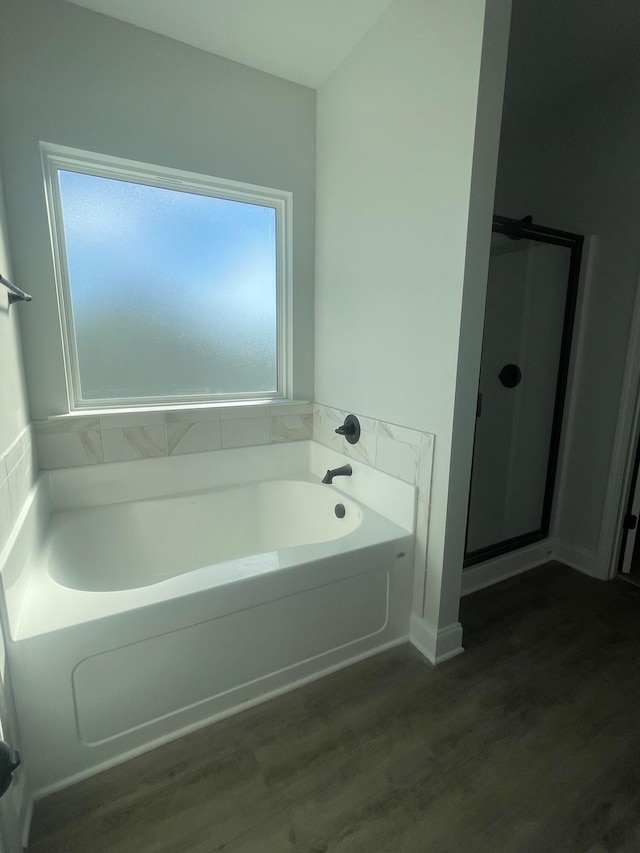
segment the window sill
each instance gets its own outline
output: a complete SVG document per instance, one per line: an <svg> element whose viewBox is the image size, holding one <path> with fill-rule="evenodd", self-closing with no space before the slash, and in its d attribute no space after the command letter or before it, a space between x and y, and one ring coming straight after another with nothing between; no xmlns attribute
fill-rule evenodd
<svg viewBox="0 0 640 853"><path fill-rule="evenodd" d="M180 404L161 406L144 406L113 408L90 408L48 416L46 421L67 421L76 419L130 415L140 415L176 413L191 411L213 412L218 411L223 412L230 409L239 409L284 408L295 406L311 405L311 401L305 400L281 399L269 399L265 400L251 400L214 403L186 404Z"/></svg>

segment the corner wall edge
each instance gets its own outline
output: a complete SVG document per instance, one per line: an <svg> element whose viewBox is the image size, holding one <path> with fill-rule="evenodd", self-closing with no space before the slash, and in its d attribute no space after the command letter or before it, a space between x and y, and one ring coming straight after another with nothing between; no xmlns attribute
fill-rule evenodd
<svg viewBox="0 0 640 853"><path fill-rule="evenodd" d="M410 619L409 641L430 663L437 665L463 652L462 642L463 630L462 626L458 621L438 630L428 622L412 612Z"/></svg>

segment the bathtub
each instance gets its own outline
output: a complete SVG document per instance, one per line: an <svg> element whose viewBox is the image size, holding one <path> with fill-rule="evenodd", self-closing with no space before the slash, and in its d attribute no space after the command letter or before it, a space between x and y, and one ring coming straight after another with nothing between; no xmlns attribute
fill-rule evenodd
<svg viewBox="0 0 640 853"><path fill-rule="evenodd" d="M353 475L323 486L319 481L326 468L345 464L346 458L311 441L45 472L27 503L17 534L2 560L2 613L11 634L8 655L21 729L21 744L36 798L193 729L407 639L411 602L415 489L352 459Z"/></svg>
<svg viewBox="0 0 640 853"><path fill-rule="evenodd" d="M355 502L343 497L332 488L301 480L283 479L190 494L123 503L56 513L51 520L45 551L46 574L63 587L84 591L109 592L148 587L182 575L214 566L212 582L219 583L223 578L234 579L283 567L289 557L301 562L317 554L319 545L348 536L367 523L369 518Z"/></svg>

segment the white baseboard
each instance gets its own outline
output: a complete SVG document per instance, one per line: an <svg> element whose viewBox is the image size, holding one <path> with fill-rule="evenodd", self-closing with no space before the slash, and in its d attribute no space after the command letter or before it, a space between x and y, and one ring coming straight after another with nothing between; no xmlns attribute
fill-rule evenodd
<svg viewBox="0 0 640 853"><path fill-rule="evenodd" d="M439 664L463 652L462 641L462 627L459 621L442 629L437 629L423 619L412 613L410 621L410 627L409 640L422 655L430 662L435 665Z"/></svg>
<svg viewBox="0 0 640 853"><path fill-rule="evenodd" d="M553 540L546 539L542 541L470 567L463 571L462 576L461 595L464 596L534 568L556 558Z"/></svg>
<svg viewBox="0 0 640 853"><path fill-rule="evenodd" d="M598 564L597 555L595 552L572 545L557 538L554 544L554 559L566 564L567 565L592 577L606 580L608 576L602 573Z"/></svg>

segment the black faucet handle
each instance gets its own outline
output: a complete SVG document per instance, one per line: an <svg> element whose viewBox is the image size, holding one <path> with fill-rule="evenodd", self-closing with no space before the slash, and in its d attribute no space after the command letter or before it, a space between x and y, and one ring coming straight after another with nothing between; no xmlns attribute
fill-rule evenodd
<svg viewBox="0 0 640 853"><path fill-rule="evenodd" d="M350 414L346 416L344 423L339 427L335 429L336 433L344 436L348 443L355 444L359 440L361 431L359 421L355 415Z"/></svg>

